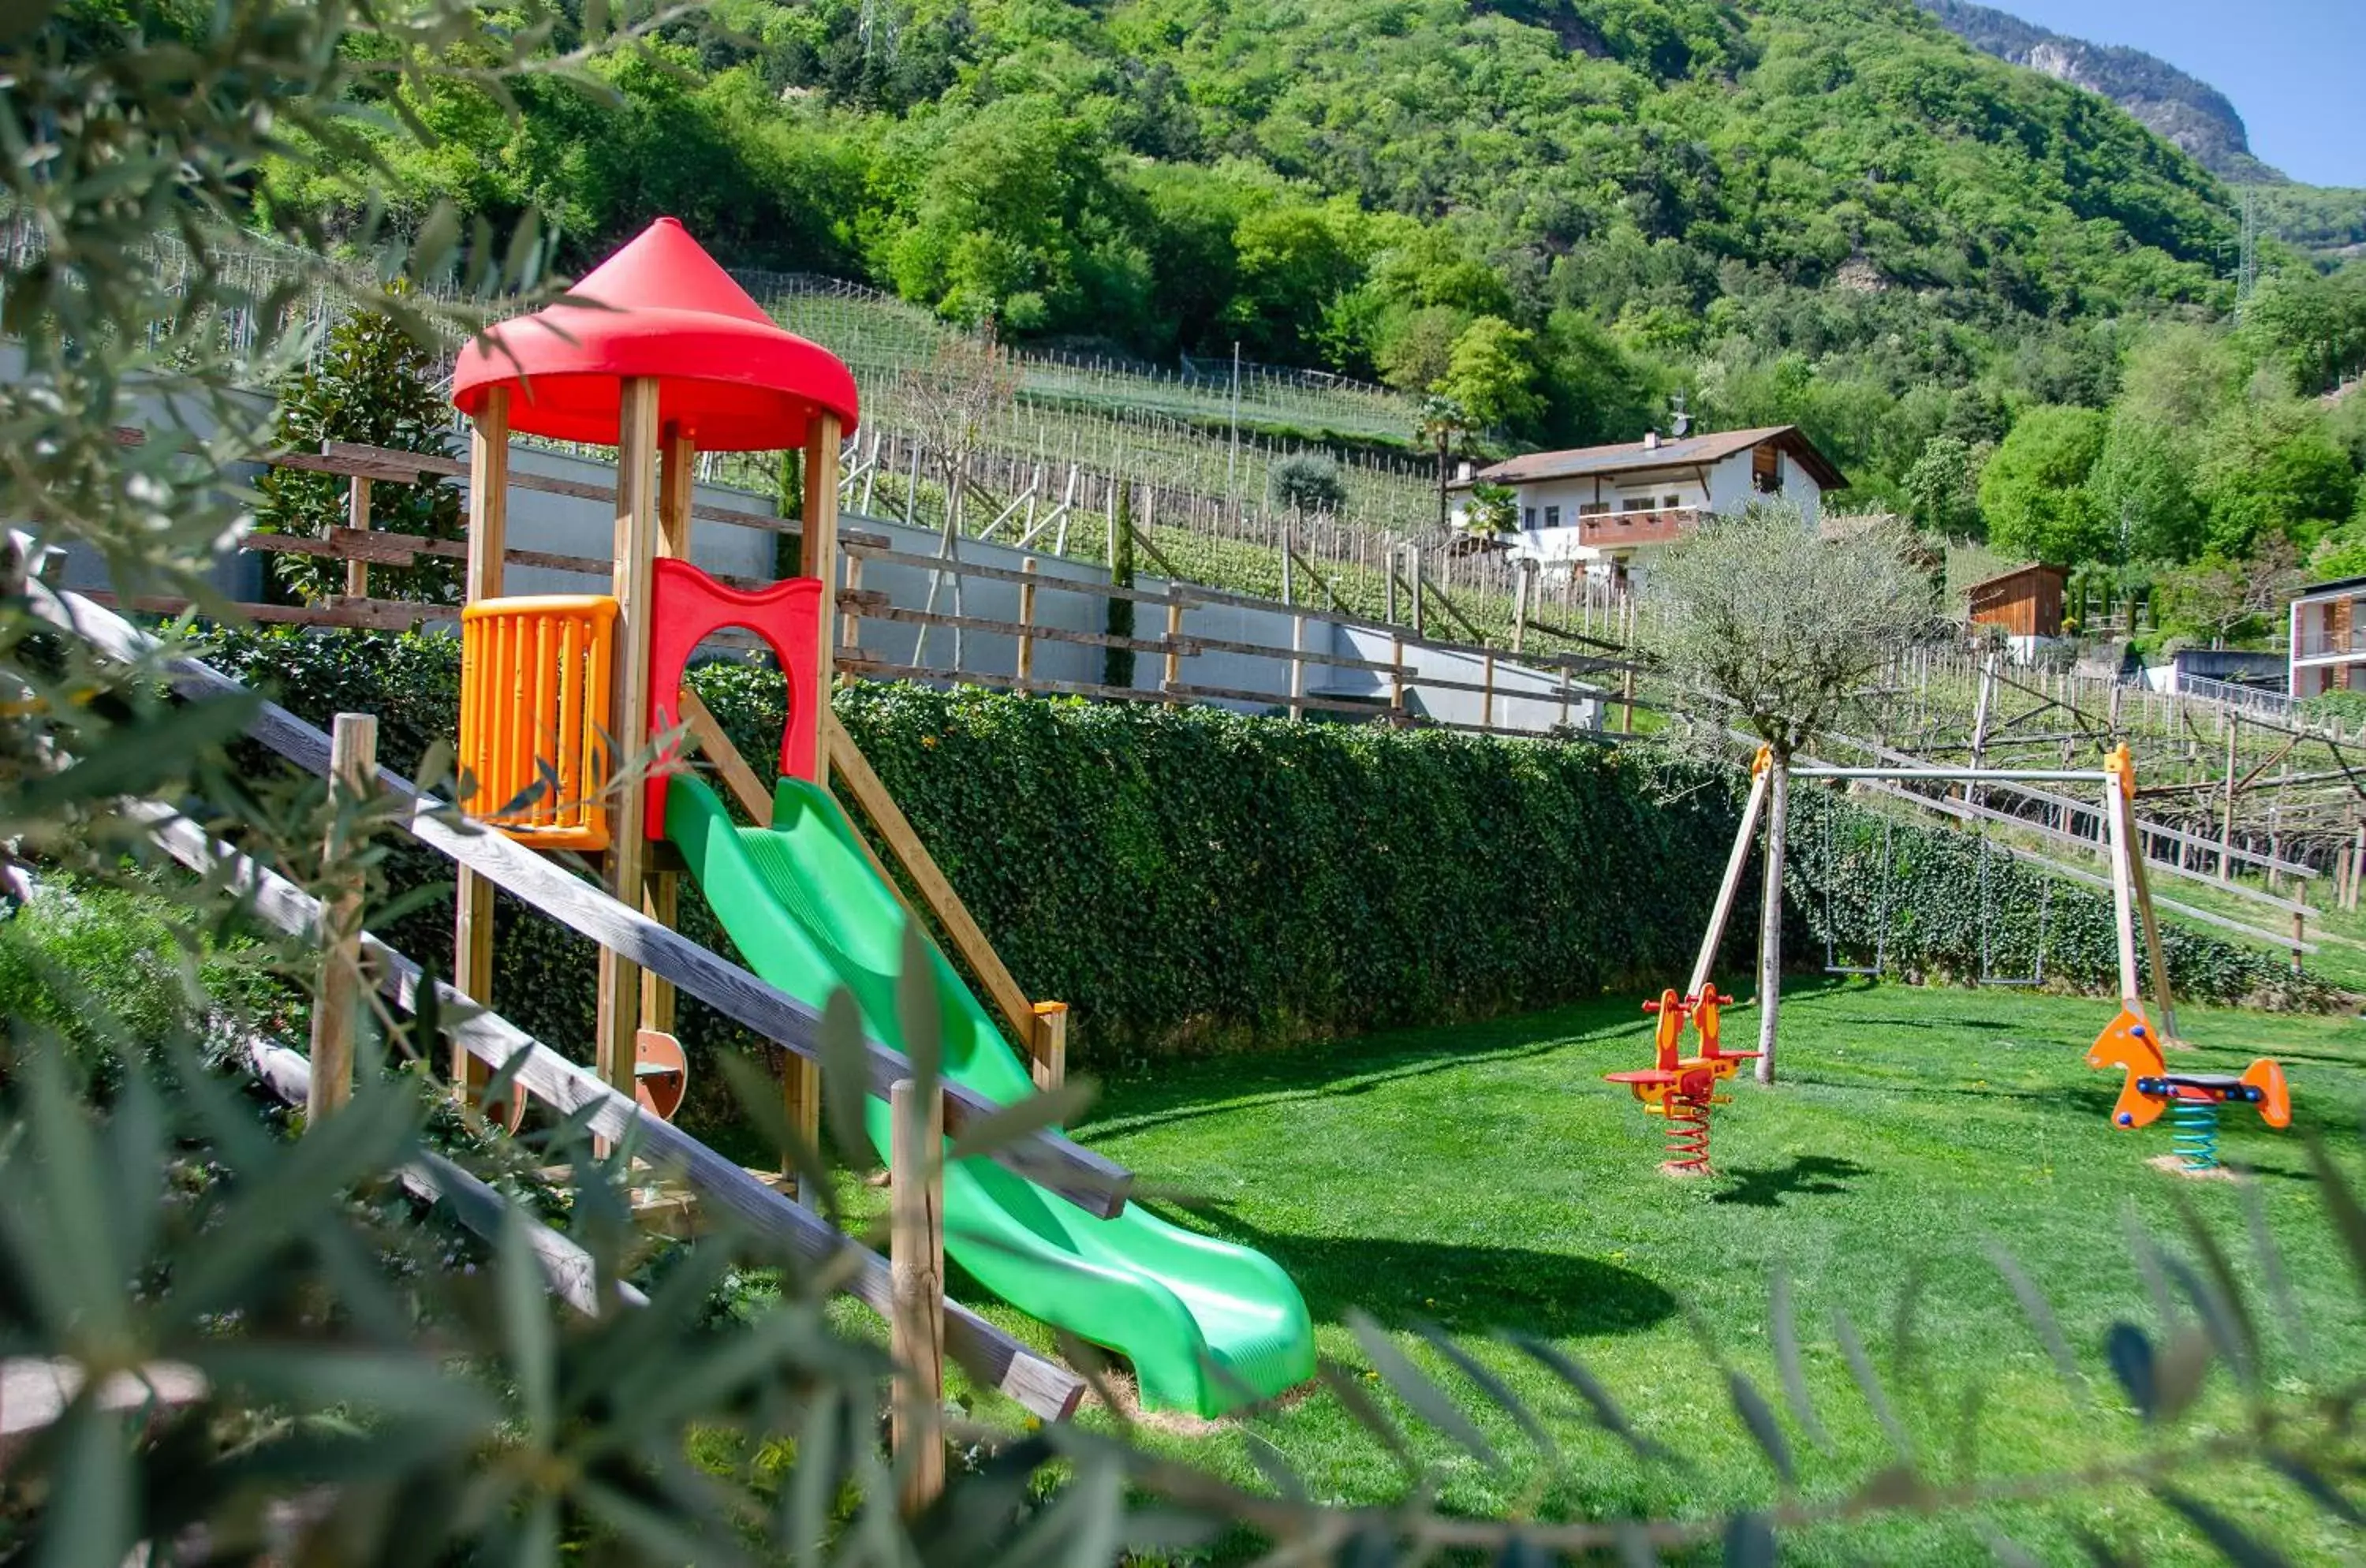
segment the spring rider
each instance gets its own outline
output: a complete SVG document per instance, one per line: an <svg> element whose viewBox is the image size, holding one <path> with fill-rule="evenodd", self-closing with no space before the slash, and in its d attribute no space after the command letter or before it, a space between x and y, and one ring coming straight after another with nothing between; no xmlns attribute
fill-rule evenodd
<svg viewBox="0 0 2366 1568"><path fill-rule="evenodd" d="M1626 1085L1649 1113L1665 1118L1668 1156L1661 1168L1670 1176L1712 1175L1709 1159L1710 1108L1730 1098L1715 1092L1718 1081L1731 1077L1741 1062L1756 1059L1760 1052L1725 1053L1720 1048L1720 1008L1735 998L1705 983L1697 995L1681 997L1672 988L1664 989L1658 999L1644 1002L1643 1010L1657 1014L1654 1068L1606 1074L1606 1081ZM1699 1040L1699 1055L1688 1057L1680 1056L1683 1035L1688 1021Z"/></svg>
<svg viewBox="0 0 2366 1568"><path fill-rule="evenodd" d="M2115 1127L2136 1128L2149 1125L2167 1109L2171 1117L2173 1157L2179 1169L2192 1175L2221 1169L2217 1147L2220 1106L2229 1101L2254 1104L2268 1125L2280 1129L2289 1124L2291 1112L2287 1082L2280 1064L2265 1057L2255 1061L2241 1075L2169 1072L2156 1032L2140 1010L2125 1005L2087 1054L2090 1067L2119 1066L2126 1076L2111 1117Z"/></svg>

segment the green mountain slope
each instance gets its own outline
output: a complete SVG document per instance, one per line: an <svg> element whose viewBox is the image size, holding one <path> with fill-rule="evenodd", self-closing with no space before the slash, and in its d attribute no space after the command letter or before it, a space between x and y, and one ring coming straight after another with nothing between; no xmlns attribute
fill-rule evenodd
<svg viewBox="0 0 2366 1568"><path fill-rule="evenodd" d="M659 211L678 214L730 265L862 276L959 320L992 319L1004 335L1160 358L1179 350L1319 367L1453 396L1496 445L1631 438L1681 390L1709 423L1805 422L1873 499L1890 497L1933 437L1992 443L2023 403L2108 401L2129 332L2155 317L2215 318L2230 306L2236 216L2214 176L2096 95L1981 55L1905 0L1131 0L1060 6L1042 0L718 0L708 27L676 28L650 57L603 64L618 103L529 83L517 118L462 94L412 106L443 139L431 152L392 145L394 199L418 207L442 194L499 220L537 206L560 217L576 259L592 257ZM318 208L326 190L276 180L268 200Z"/></svg>

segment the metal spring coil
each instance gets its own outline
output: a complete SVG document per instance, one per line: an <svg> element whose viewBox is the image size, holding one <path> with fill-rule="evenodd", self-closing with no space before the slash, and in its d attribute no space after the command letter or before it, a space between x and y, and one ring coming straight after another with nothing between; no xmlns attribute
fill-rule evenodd
<svg viewBox="0 0 2366 1568"><path fill-rule="evenodd" d="M2197 1171L2218 1168L2219 1105L2215 1100L2197 1100L2180 1098L2170 1107L2173 1133L2173 1152L2182 1159L2185 1169Z"/></svg>
<svg viewBox="0 0 2366 1568"><path fill-rule="evenodd" d="M1672 1092L1666 1098L1666 1139L1668 1157L1663 1163L1669 1168L1705 1173L1709 1170L1709 1104L1707 1100L1690 1099Z"/></svg>

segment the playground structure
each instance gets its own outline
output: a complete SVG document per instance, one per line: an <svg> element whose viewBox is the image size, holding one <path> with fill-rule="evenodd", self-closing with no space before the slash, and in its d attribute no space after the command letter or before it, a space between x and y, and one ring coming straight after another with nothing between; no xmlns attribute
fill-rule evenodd
<svg viewBox="0 0 2366 1568"><path fill-rule="evenodd" d="M906 931L916 917L828 786L835 764L913 882L939 888L938 910L982 976L1008 977L828 711L839 593L836 462L858 414L852 375L831 355L776 327L672 220L660 220L575 287L601 308L565 304L501 326L460 355L453 400L473 422L461 747L475 774L463 806L526 847L598 856L610 895L670 927L687 874L762 979L817 1011L839 990L853 996L867 1034L902 1050L915 1023L896 1004ZM1293 1283L1262 1256L1181 1230L1131 1206L1095 1213L988 1161L942 1161L942 1112L909 1077L869 1101L868 1134L889 1156L898 1190L896 1272L936 1292L947 1254L1015 1306L1132 1359L1144 1404L1211 1414L1289 1388L1313 1372L1311 1324ZM512 433L614 444L619 453L614 574L609 595L501 597L502 476ZM698 452L803 447L805 468L802 576L746 591L721 583L690 563L690 493ZM995 1019L930 943L943 1078L999 1105L1058 1085L1065 1073L1065 1007L1040 1001L1003 1010L1030 1060L1014 1055ZM726 628L752 634L780 662L789 707L770 792L682 681L695 649ZM651 1071L680 1098L673 987L612 949L600 969L594 1072L616 1093L636 1092ZM456 985L468 997L491 1000L491 886L464 867L459 892ZM791 1059L783 1087L788 1123L808 1147L819 1147L819 1072L809 1059ZM897 1339L907 1367L942 1367L941 1341L899 1306ZM683 732L719 767L749 825L686 762Z"/></svg>
<svg viewBox="0 0 2366 1568"><path fill-rule="evenodd" d="M1642 1006L1657 1016L1654 1066L1651 1069L1605 1074L1606 1081L1627 1086L1650 1114L1665 1118L1668 1154L1661 1168L1670 1175L1686 1177L1713 1175L1709 1149L1711 1108L1730 1099L1715 1092L1718 1082L1731 1077L1741 1061L1756 1059L1758 1052L1727 1054L1720 1049L1720 1021L1722 1005L1733 1000L1707 984L1681 998L1671 987ZM1682 1040L1688 1022L1700 1043L1697 1055L1682 1056Z"/></svg>
<svg viewBox="0 0 2366 1568"><path fill-rule="evenodd" d="M2269 1125L2281 1128L2290 1121L2289 1095L2282 1067L2261 1058L2241 1076L2169 1073L2163 1053L2187 1043L2179 1037L2168 965L2143 854L2136 852L2136 769L2126 744L2110 750L2100 769L1997 769L1977 767L1775 765L1770 748L1758 749L1741 821L1687 987L1681 997L1671 988L1645 1008L1660 1011L1659 1062L1652 1073L1611 1075L1663 1116L1673 1078L1693 1065L1675 1061L1673 1014L1707 1012L1700 1061L1726 1065L1746 1058L1717 1050L1718 998L1707 982L1762 821L1770 838L1784 832L1789 779L1895 784L1900 783L1963 783L1967 804L1984 784L2084 784L2098 789L2106 827L2121 1008L2087 1054L2090 1067L2121 1066L2127 1077L2112 1117L2115 1127L2148 1126L2166 1108L2174 1115L2176 1156L2188 1172L2217 1168L2217 1109L2227 1101L2257 1104ZM1989 840L1983 829L1980 882L1983 984L2031 985L2044 982L2043 924L2051 909L2050 886L2042 898L2036 972L2026 978L1989 975ZM1760 979L1763 991L1780 987L1779 970L1761 949ZM1698 1117L1699 1169L1707 1170L1707 1111L1704 1103ZM1770 855L1766 897L1771 904L1783 897ZM1825 968L1836 974L1868 973L1836 964L1828 943ZM2146 1012L2145 979L2148 978L2158 1022ZM1886 922L1888 898L1886 881L1880 907Z"/></svg>

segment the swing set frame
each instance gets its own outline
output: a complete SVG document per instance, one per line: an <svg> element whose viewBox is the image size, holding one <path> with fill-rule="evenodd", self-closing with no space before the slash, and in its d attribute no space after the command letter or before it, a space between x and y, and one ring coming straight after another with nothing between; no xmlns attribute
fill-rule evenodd
<svg viewBox="0 0 2366 1568"><path fill-rule="evenodd" d="M2135 767L2127 747L2122 743L2095 769L2007 769L1935 766L1835 766L1809 763L1790 765L1785 772L1794 780L1952 783L2044 783L2087 785L2101 792L2106 822L2122 1006L2140 1019L2144 1016L2144 979L2147 969L2161 1044L2180 1046L2166 958L2143 858L2135 853ZM1766 810L1774 766L1771 748L1761 747L1752 765L1752 783L1720 886L1684 996L1698 996L1707 984ZM1761 953L1761 983L1780 986ZM2146 964L2138 965L2137 941L2142 940ZM1999 980L1996 984L2031 984L2034 981Z"/></svg>

